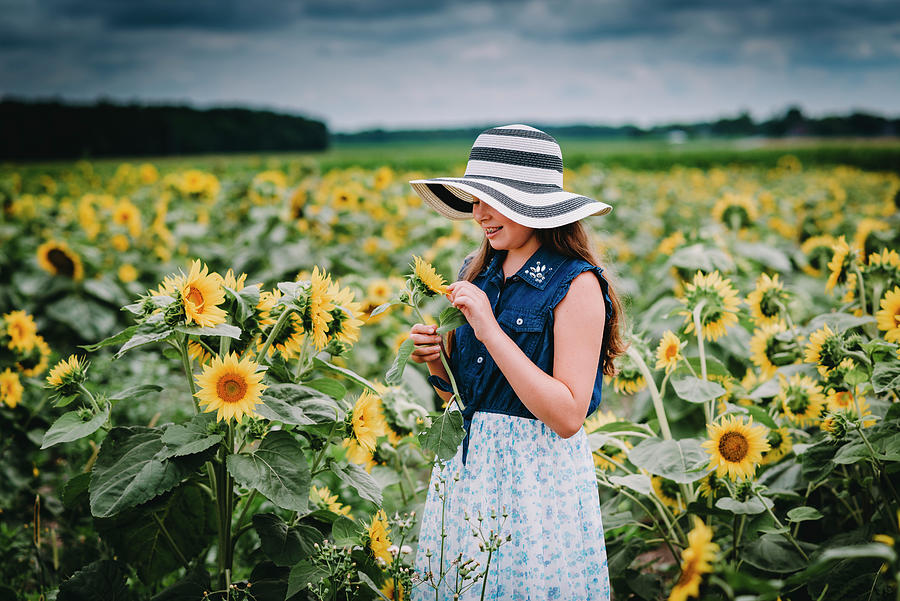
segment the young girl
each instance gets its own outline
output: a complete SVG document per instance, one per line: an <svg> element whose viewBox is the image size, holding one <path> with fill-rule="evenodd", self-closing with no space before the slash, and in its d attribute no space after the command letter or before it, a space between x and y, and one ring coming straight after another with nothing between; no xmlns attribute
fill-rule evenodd
<svg viewBox="0 0 900 601"><path fill-rule="evenodd" d="M481 247L465 260L457 282L450 284L448 298L468 320L448 337L449 362L465 405L463 416L467 434L453 460L435 464L422 519L415 565L419 583L414 586L413 600L435 599L434 584L439 586L439 599L452 599L468 569L474 568L459 599L603 600L611 597L596 478L590 448L581 424L600 405L603 374L615 374L612 360L624 351L619 331L620 306L592 252L580 218L610 212L610 205L563 190L561 150L552 136L526 125L509 125L484 131L474 143L464 177L410 181L417 194L442 214L453 219L474 218L486 235ZM412 360L426 364L441 399L450 400L448 376L439 359L443 344L433 325L416 324L409 335L416 345ZM488 576L471 586L471 578L488 567ZM490 545L490 533L499 534Z"/></svg>

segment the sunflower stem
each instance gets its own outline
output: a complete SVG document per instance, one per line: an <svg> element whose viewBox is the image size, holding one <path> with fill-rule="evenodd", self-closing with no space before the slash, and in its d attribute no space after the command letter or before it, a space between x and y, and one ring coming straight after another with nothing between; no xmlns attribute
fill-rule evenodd
<svg viewBox="0 0 900 601"><path fill-rule="evenodd" d="M780 530L785 530L784 534L806 561L810 559L800 546L796 539L791 535L790 530L785 528L781 522L774 513L769 505L763 500L758 491L754 489L753 493L766 509L769 514L773 519Z"/></svg>
<svg viewBox="0 0 900 601"><path fill-rule="evenodd" d="M705 349L702 330L701 317L701 312L706 303L705 299L699 302L692 312L694 328L697 339L700 358L701 376L702 380L707 380L707 371ZM714 409L715 398L704 404L704 410L707 423L711 422Z"/></svg>
<svg viewBox="0 0 900 601"><path fill-rule="evenodd" d="M667 523L666 524L667 530L664 530L661 525L655 514L648 509L641 501L622 487L618 487L620 494L623 494L634 502L644 510L653 522L668 547L674 558L678 559L678 554L671 539L677 538L673 534L671 526Z"/></svg>
<svg viewBox="0 0 900 601"><path fill-rule="evenodd" d="M450 368L446 357L442 347L439 353L441 362L450 380L450 383L453 390L453 394L444 411L447 412L455 401L460 411L464 411L465 408L460 399L461 399L456 381ZM414 310L421 323L425 323L426 321L418 306L414 301L411 305Z"/></svg>
<svg viewBox="0 0 900 601"><path fill-rule="evenodd" d="M191 404L195 415L199 413L198 400L196 397L196 390L192 371L187 351L187 335L185 335L179 339L178 349L181 355L183 367L186 376L188 380L192 403Z"/></svg>
<svg viewBox="0 0 900 601"><path fill-rule="evenodd" d="M661 432L665 440L671 440L672 437L661 397L648 366L633 345L629 345L626 351L635 363L648 385Z"/></svg>
<svg viewBox="0 0 900 601"><path fill-rule="evenodd" d="M182 552L175 542L162 521L159 517L156 512L150 512L159 527L166 540L179 559L186 570L190 571L190 565Z"/></svg>
<svg viewBox="0 0 900 601"><path fill-rule="evenodd" d="M853 270L857 277L857 285L859 292L859 297L861 306L863 313L867 313L867 306L865 288L863 276L859 267L857 261L853 261Z"/></svg>
<svg viewBox="0 0 900 601"><path fill-rule="evenodd" d="M317 455L310 470L311 475L315 475L316 471L323 456L329 445L335 429L338 423L337 420L337 413L335 416L335 420L333 423L325 442Z"/></svg>
<svg viewBox="0 0 900 601"><path fill-rule="evenodd" d="M89 390L85 387L83 383L79 384L79 388L89 400L96 415L100 413L100 409L97 403L95 398Z"/></svg>
<svg viewBox="0 0 900 601"><path fill-rule="evenodd" d="M256 359L256 363L261 364L274 340L275 337L285 322L290 316L293 311L291 307L286 307L284 311L273 326L269 333L263 346L258 353Z"/></svg>
<svg viewBox="0 0 900 601"><path fill-rule="evenodd" d="M772 299L773 301L779 309L780 313L783 313L788 326L790 330L794 330L795 326L789 312L788 312L787 308L780 300L776 299Z"/></svg>

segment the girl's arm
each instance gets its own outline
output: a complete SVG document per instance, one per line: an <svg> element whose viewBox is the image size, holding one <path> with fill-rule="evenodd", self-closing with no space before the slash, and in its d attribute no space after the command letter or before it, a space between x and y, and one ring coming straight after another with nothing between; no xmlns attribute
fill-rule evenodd
<svg viewBox="0 0 900 601"><path fill-rule="evenodd" d="M603 294L596 276L587 270L573 280L567 293L554 310L554 354L553 377L540 369L498 325L486 295L476 286L467 282L456 282L450 286L451 302L461 310L523 404L537 417L563 438L571 437L581 428L589 406L597 373L605 324L605 311Z"/></svg>
<svg viewBox="0 0 900 601"><path fill-rule="evenodd" d="M426 363L431 375L435 375L446 381L450 378L440 358L440 354L444 345L440 335L436 331L437 327L433 325L416 324L411 328L410 337L416 345L411 355L411 359L417 363ZM446 392L435 387L437 393L446 404L452 397L452 393ZM449 358L449 350L446 353Z"/></svg>

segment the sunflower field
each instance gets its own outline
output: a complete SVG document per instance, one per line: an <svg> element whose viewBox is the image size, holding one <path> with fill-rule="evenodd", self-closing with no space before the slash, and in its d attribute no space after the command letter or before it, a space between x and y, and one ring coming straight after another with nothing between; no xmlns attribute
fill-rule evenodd
<svg viewBox="0 0 900 601"><path fill-rule="evenodd" d="M453 277L482 234L472 222L450 222L420 202L406 181L432 175L395 166L326 168L314 158L274 156L135 164L111 162L0 166L0 598L29 600L408 599L412 589L433 587L412 571L420 516L435 456L452 456L460 439L459 414L441 403L421 366L407 365L410 325L426 321L449 331L460 319L434 291ZM606 382L603 405L584 425L593 450L615 599L828 600L899 599L900 475L900 176L843 166L810 168L788 153L776 165L636 170L589 162L564 174L566 187L613 204L612 214L587 221L625 306L628 352L617 360L618 375ZM481 558L458 558L478 588L489 568ZM484 545L496 551L503 521L494 513L484 517L494 530Z"/></svg>

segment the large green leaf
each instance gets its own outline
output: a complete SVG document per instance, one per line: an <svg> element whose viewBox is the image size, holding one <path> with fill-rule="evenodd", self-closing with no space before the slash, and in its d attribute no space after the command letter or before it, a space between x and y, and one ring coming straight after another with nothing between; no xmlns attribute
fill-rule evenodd
<svg viewBox="0 0 900 601"><path fill-rule="evenodd" d="M317 357L312 360L315 367L337 374L341 375L363 386L372 392L376 392L376 388L369 380L349 369L335 365Z"/></svg>
<svg viewBox="0 0 900 601"><path fill-rule="evenodd" d="M116 328L118 321L117 312L104 305L84 297L69 294L63 296L58 300L44 307L43 311L46 317L57 322L65 324L74 331L79 333L82 339L97 340L105 337Z"/></svg>
<svg viewBox="0 0 900 601"><path fill-rule="evenodd" d="M235 339L239 339L241 335L241 329L232 325L223 323L207 327L187 326L176 326L174 329L179 332L194 336L222 336Z"/></svg>
<svg viewBox="0 0 900 601"><path fill-rule="evenodd" d="M614 484L625 487L646 496L650 496L652 488L651 478L644 474L633 474L625 476L611 476L610 481ZM605 519L604 526L607 526Z"/></svg>
<svg viewBox="0 0 900 601"><path fill-rule="evenodd" d="M305 514L308 510L310 483L310 473L302 446L290 433L283 431L276 431L268 433L254 454L233 454L228 456L226 460L227 469L239 484L248 488L257 490L279 507Z"/></svg>
<svg viewBox="0 0 900 601"><path fill-rule="evenodd" d="M802 569L809 563L792 545L783 535L766 533L762 535L757 539L746 546L742 558L749 564L760 569L777 573L791 573Z"/></svg>
<svg viewBox="0 0 900 601"><path fill-rule="evenodd" d="M431 449L441 461L449 460L457 453L459 446L466 434L463 424L462 414L458 411L447 411L438 415L427 429L417 435L422 447Z"/></svg>
<svg viewBox="0 0 900 601"><path fill-rule="evenodd" d="M317 584L330 575L324 567L316 565L305 559L293 566L290 572L285 599L289 599L299 592L307 588L308 583Z"/></svg>
<svg viewBox="0 0 900 601"><path fill-rule="evenodd" d="M177 488L168 494L110 518L95 519L95 528L116 552L117 558L135 567L141 580L148 584L156 582L182 565L178 552L189 562L208 546L214 537L216 525L214 503L199 487L188 484Z"/></svg>
<svg viewBox="0 0 900 601"><path fill-rule="evenodd" d="M166 339L173 334L174 330L165 323L163 313L155 313L148 317L145 321L138 325L132 336L119 350L114 357L120 358L125 352L133 348Z"/></svg>
<svg viewBox="0 0 900 601"><path fill-rule="evenodd" d="M186 456L205 451L223 440L224 435L213 413L203 413L194 416L190 421L182 425L178 424L169 426L165 431L162 437L162 441L167 447L160 455L165 458Z"/></svg>
<svg viewBox="0 0 900 601"><path fill-rule="evenodd" d="M745 501L740 501L730 497L722 497L716 501L715 506L720 509L739 515L753 515L763 513L769 508L773 507L774 503L766 497L762 497L763 501L753 496Z"/></svg>
<svg viewBox="0 0 900 601"><path fill-rule="evenodd" d="M98 413L87 420L83 420L81 416L83 412L79 411L71 411L64 414L54 422L43 437L41 449L45 449L60 443L69 442L83 438L93 433L102 427L109 417L111 406L107 401Z"/></svg>
<svg viewBox="0 0 900 601"><path fill-rule="evenodd" d="M687 401L695 403L703 403L723 395L727 392L721 385L715 382L691 376L687 376L672 381L673 388L678 396Z"/></svg>
<svg viewBox="0 0 900 601"><path fill-rule="evenodd" d="M261 398L262 402L255 410L258 414L267 419L293 425L311 425L319 423L327 423L343 420L344 412L332 398L315 389L300 385L288 383L270 385L264 392Z"/></svg>
<svg viewBox="0 0 900 601"><path fill-rule="evenodd" d="M104 440L93 468L90 489L91 512L96 517L108 517L146 502L172 489L193 470L194 464L184 461L164 459L162 455L166 447L162 441L163 429L157 428L135 427L114 427Z"/></svg>
<svg viewBox="0 0 900 601"><path fill-rule="evenodd" d="M875 365L872 374L872 383L874 391L879 394L885 393L894 390L900 390L900 363L895 362L893 363L879 363Z"/></svg>
<svg viewBox="0 0 900 601"><path fill-rule="evenodd" d="M113 560L104 559L96 561L85 566L59 585L59 590L56 601L94 601L98 600L109 601L131 601L134 597L126 585L127 573L118 562Z"/></svg>
<svg viewBox="0 0 900 601"><path fill-rule="evenodd" d="M437 333L442 334L454 330L460 326L466 324L467 320L461 311L457 308L453 306L449 306L442 311L439 315Z"/></svg>
<svg viewBox="0 0 900 601"><path fill-rule="evenodd" d="M357 490L360 497L380 506L382 502L382 493L381 488L378 483L365 469L358 465L353 463L343 465L336 463L331 463L330 466L333 472L339 477L341 481Z"/></svg>
<svg viewBox="0 0 900 601"><path fill-rule="evenodd" d="M314 527L304 524L290 526L275 514L269 513L253 515L252 521L253 527L260 539L260 544L264 554L278 566L291 566L315 553L314 543L321 543L326 537Z"/></svg>
<svg viewBox="0 0 900 601"><path fill-rule="evenodd" d="M181 578L173 584L150 599L150 601L197 601L204 598L204 594L211 590L210 576L206 569L201 562L196 565Z"/></svg>
<svg viewBox="0 0 900 601"><path fill-rule="evenodd" d="M332 378L322 377L304 383L304 385L329 396L336 400L342 400L347 393L346 387L340 382Z"/></svg>
<svg viewBox="0 0 900 601"><path fill-rule="evenodd" d="M385 375L385 380L388 385L398 385L402 380L402 375L404 370L415 347L415 343L408 337L400 346L391 366Z"/></svg>
<svg viewBox="0 0 900 601"><path fill-rule="evenodd" d="M164 390L161 386L153 384L143 384L126 389L114 394L110 398L111 401L115 401L132 400L140 397L152 392L158 392Z"/></svg>
<svg viewBox="0 0 900 601"><path fill-rule="evenodd" d="M628 452L628 458L635 466L645 469L651 473L681 483L689 483L703 478L707 472L706 467L709 463L710 457L696 439L670 440L665 440L658 438L649 438L644 440Z"/></svg>
<svg viewBox="0 0 900 601"><path fill-rule="evenodd" d="M80 345L79 347L84 349L89 352L94 352L106 346L123 343L131 338L134 334L138 327L138 325L133 325L120 332L97 343L89 345Z"/></svg>

